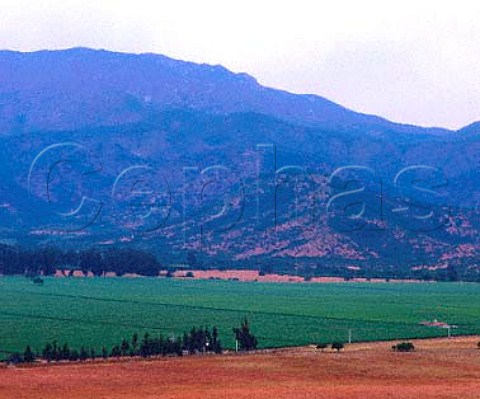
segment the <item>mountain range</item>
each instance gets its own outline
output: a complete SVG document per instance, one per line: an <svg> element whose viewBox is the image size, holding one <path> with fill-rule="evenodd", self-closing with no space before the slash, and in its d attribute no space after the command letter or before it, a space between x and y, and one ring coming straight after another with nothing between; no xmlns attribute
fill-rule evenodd
<svg viewBox="0 0 480 399"><path fill-rule="evenodd" d="M130 54L79 48L66 50L25 53L0 51L0 158L2 162L0 196L0 239L4 244L31 246L53 245L68 248L131 246L153 252L166 264L183 264L189 257L205 267L242 267L320 275L350 271L352 275L421 277L453 270L467 279L478 280L480 273L478 264L479 190L480 121L457 131L434 127L428 128L391 122L381 117L357 113L317 95L299 95L261 86L251 75L232 73L223 67L180 61L156 54Z"/></svg>

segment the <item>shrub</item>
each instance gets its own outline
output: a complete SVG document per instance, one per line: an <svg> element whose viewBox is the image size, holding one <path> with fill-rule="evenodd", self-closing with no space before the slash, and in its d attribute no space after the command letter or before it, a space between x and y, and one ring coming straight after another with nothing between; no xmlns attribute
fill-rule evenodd
<svg viewBox="0 0 480 399"><path fill-rule="evenodd" d="M321 349L323 352L328 346L328 344L322 343L320 344L318 344L316 348L319 349Z"/></svg>
<svg viewBox="0 0 480 399"><path fill-rule="evenodd" d="M24 360L22 355L19 353L14 353L10 355L9 355L7 359L6 360L8 364L11 364L16 365L22 363L23 363Z"/></svg>
<svg viewBox="0 0 480 399"><path fill-rule="evenodd" d="M344 348L344 344L340 342L335 342L331 344L331 348L336 351L339 352Z"/></svg>
<svg viewBox="0 0 480 399"><path fill-rule="evenodd" d="M402 342L392 346L392 350L396 352L411 352L415 350L415 349L414 345L410 342Z"/></svg>

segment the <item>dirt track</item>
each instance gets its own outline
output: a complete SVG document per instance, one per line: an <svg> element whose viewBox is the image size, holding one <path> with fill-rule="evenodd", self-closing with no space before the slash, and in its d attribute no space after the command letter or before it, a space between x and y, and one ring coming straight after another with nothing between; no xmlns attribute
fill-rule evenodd
<svg viewBox="0 0 480 399"><path fill-rule="evenodd" d="M234 356L172 358L148 361L136 361L44 366L29 368L9 368L0 370L0 398L85 399L127 398L131 399L176 398L181 399L206 398L210 399L223 398L276 398L314 399L391 398L402 399L453 398L457 399L480 398L480 351L476 347L479 337L413 341L419 350L415 353L392 353L389 349L392 343L357 344L349 346L344 353L322 353L310 348L280 351L276 353Z"/></svg>

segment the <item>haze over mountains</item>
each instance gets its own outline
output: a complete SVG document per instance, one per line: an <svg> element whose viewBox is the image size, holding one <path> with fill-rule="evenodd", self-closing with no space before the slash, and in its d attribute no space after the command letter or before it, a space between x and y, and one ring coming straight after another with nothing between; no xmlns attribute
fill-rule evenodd
<svg viewBox="0 0 480 399"><path fill-rule="evenodd" d="M62 51L44 51L32 53L0 52L0 154L2 162L0 197L1 239L26 245L57 245L70 248L97 246L133 246L153 251L165 264L185 262L187 252L193 252L202 264L242 267L260 267L328 274L346 267L354 273L419 275L431 269L445 270L449 266L471 279L478 278L478 228L480 124L473 124L456 132L440 128L425 128L394 123L376 116L356 113L321 97L312 95L297 95L261 86L249 75L232 73L220 66L200 65L152 54L132 55L80 48Z"/></svg>

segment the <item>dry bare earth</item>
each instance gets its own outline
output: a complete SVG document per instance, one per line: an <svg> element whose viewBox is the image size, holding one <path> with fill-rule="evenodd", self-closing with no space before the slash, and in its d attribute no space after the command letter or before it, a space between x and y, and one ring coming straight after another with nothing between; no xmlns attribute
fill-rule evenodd
<svg viewBox="0 0 480 399"><path fill-rule="evenodd" d="M343 353L320 353L311 348L283 350L272 353L237 356L233 355L202 357L174 358L146 361L131 361L32 367L28 368L5 368L0 370L0 398L6 398L83 399L130 398L134 399L173 398L191 399L196 398L296 398L334 399L371 398L421 399L430 398L480 398L480 352L476 347L479 337L421 340L413 341L419 350L415 353L394 353L390 351L391 343L353 344Z"/></svg>

